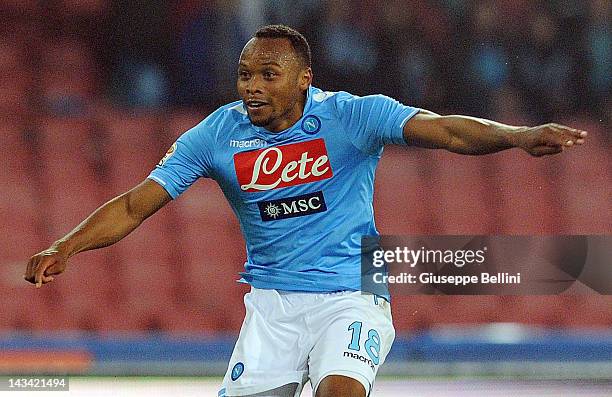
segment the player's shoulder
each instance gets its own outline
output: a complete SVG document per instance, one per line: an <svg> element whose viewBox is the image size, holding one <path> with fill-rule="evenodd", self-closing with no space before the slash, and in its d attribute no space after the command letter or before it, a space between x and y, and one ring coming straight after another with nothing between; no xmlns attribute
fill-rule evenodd
<svg viewBox="0 0 612 397"><path fill-rule="evenodd" d="M245 121L247 118L247 113L242 101L238 100L227 104L220 107L207 116L199 125L204 128L220 128L224 129L228 127L229 124L236 124Z"/></svg>
<svg viewBox="0 0 612 397"><path fill-rule="evenodd" d="M324 91L315 87L311 87L309 93L311 97L311 102L313 107L317 108L338 114L343 108L347 102L354 100L357 96L354 95L345 91Z"/></svg>
<svg viewBox="0 0 612 397"><path fill-rule="evenodd" d="M315 89L312 94L313 102L318 102L332 107L336 111L340 113L346 110L346 108L364 103L368 104L373 102L389 100L390 98L381 94L374 94L363 96L358 95L344 91L323 91L319 89Z"/></svg>
<svg viewBox="0 0 612 397"><path fill-rule="evenodd" d="M316 104L327 105L334 105L339 102L349 100L357 96L352 94L345 91L325 91L319 88L311 86L309 94L312 98L312 102Z"/></svg>
<svg viewBox="0 0 612 397"><path fill-rule="evenodd" d="M207 116L200 122L190 130L187 133L201 139L211 139L215 140L221 132L225 132L229 131L237 125L243 123L248 122L247 113L242 101L234 101L218 108Z"/></svg>

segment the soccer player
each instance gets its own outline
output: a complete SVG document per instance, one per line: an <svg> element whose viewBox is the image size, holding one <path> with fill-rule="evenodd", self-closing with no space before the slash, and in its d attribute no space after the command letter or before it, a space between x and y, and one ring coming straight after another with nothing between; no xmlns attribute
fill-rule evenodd
<svg viewBox="0 0 612 397"><path fill-rule="evenodd" d="M241 99L216 110L195 127L181 135L145 181L98 208L75 229L29 260L24 278L39 287L64 271L69 258L80 252L108 246L122 239L168 202L176 198L201 176L216 180L237 216L247 244L247 257L241 281L251 284L251 291L245 296L246 316L218 396L298 396L307 380L311 381L316 397L369 396L378 368L384 362L395 336L388 297L360 293L360 238L364 235L377 235L372 208L374 173L385 144L393 144L444 149L461 154L480 155L517 147L534 156L552 155L584 142L586 132L555 124L521 128L473 117L441 115L407 106L382 95L360 97L344 92L326 92L312 86L310 46L301 34L287 26L275 25L260 28L243 48L238 67L237 89Z"/></svg>

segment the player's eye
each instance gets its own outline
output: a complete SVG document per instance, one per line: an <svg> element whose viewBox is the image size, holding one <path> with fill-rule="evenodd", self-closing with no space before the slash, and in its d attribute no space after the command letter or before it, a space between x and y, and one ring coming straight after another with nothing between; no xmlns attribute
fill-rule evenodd
<svg viewBox="0 0 612 397"><path fill-rule="evenodd" d="M248 79L250 77L250 73L246 71L243 70L238 72L239 78L245 80L243 79Z"/></svg>
<svg viewBox="0 0 612 397"><path fill-rule="evenodd" d="M264 76L266 79L270 79L275 77L277 74L273 72L269 71L265 72L264 71Z"/></svg>

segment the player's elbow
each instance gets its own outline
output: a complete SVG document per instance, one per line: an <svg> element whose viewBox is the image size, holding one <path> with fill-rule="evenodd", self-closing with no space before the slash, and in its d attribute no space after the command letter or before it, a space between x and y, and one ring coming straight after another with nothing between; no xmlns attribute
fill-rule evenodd
<svg viewBox="0 0 612 397"><path fill-rule="evenodd" d="M143 212L139 207L138 201L133 189L119 196L115 199L120 209L121 215L126 221L133 225L138 225L143 222L147 218Z"/></svg>

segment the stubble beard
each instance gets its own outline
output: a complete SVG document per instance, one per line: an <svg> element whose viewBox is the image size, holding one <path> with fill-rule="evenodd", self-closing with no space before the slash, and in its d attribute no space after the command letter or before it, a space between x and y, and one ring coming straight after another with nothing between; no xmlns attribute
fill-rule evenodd
<svg viewBox="0 0 612 397"><path fill-rule="evenodd" d="M252 125L259 127L265 127L265 126L270 124L275 118L271 115L265 119L263 119L259 121L255 121L247 111L247 113L248 117Z"/></svg>

